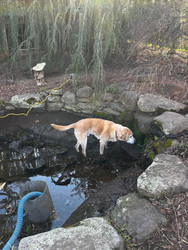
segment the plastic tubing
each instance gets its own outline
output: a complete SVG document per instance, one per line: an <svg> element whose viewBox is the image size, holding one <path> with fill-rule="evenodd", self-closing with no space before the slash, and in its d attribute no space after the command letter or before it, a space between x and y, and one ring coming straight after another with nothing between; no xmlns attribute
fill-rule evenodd
<svg viewBox="0 0 188 250"><path fill-rule="evenodd" d="M17 238L21 230L23 221L23 215L24 205L27 200L34 197L38 197L43 193L39 192L31 192L27 194L21 199L21 200L18 207L17 216L17 220L16 227L11 237L4 247L3 250L9 250Z"/></svg>

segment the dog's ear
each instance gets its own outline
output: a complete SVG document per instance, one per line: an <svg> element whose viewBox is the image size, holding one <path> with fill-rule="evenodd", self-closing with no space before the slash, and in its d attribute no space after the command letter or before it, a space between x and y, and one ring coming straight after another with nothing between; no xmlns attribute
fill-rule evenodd
<svg viewBox="0 0 188 250"><path fill-rule="evenodd" d="M126 128L124 128L122 135L122 139L126 141L128 141L131 134L131 133L130 129Z"/></svg>
<svg viewBox="0 0 188 250"><path fill-rule="evenodd" d="M124 141L128 141L130 136L132 133L129 128L125 127L122 127L124 126L118 124L117 128L116 126L117 135L118 139Z"/></svg>
<svg viewBox="0 0 188 250"><path fill-rule="evenodd" d="M133 134L132 132L129 128L121 126L122 127L117 127L116 130L117 128L116 132L117 130L117 139L122 141L126 141L127 143L134 144L135 140L134 136L133 138Z"/></svg>

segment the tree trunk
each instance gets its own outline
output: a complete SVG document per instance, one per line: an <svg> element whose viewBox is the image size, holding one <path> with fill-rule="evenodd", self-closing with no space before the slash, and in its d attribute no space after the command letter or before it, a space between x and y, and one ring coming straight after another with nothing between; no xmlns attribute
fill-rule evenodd
<svg viewBox="0 0 188 250"><path fill-rule="evenodd" d="M9 50L7 37L6 28L4 25L3 32L3 36L4 50L4 55L2 55L6 57L4 58L8 58L9 56Z"/></svg>

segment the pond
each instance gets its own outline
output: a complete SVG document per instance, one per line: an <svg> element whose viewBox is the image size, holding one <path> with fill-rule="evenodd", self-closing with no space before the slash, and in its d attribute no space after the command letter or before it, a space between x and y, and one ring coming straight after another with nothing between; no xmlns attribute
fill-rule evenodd
<svg viewBox="0 0 188 250"><path fill-rule="evenodd" d="M27 117L19 117L11 116L1 120L0 127L0 183L5 183L4 187L0 192L0 209L1 229L0 237L4 243L10 235L15 226L16 220L16 212L18 204L20 200L20 188L29 181L37 180L44 181L47 183L55 209L55 213L47 223L42 225L33 225L24 217L23 232L19 235L22 237L65 225L69 225L78 221L86 214L85 206L92 208L96 202L96 209L84 216L98 216L105 215L110 206L113 205L118 196L125 193L136 190L136 180L138 172L142 171L135 165L138 158L138 149L136 145L132 145L120 142L116 143L109 143L104 156L99 156L99 144L96 138L90 136L88 141L87 158L83 157L81 153L77 153L74 147L76 141L72 131L62 132L52 129L50 123L65 124L69 124L84 118L83 116L70 114L63 112L49 112L47 113L34 113ZM124 179L116 182L123 183L125 190L120 186L118 192L115 187L108 187L107 190L112 190L108 197L108 191L104 191L103 196L97 192L104 189L105 185L110 185L119 176L127 180L127 188ZM130 168L132 174L123 175ZM105 205L101 203L105 201ZM91 204L90 199L93 199Z"/></svg>

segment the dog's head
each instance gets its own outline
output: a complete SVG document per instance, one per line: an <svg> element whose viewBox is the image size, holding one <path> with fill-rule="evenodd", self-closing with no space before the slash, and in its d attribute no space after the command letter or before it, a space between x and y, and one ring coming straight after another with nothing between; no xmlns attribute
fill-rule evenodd
<svg viewBox="0 0 188 250"><path fill-rule="evenodd" d="M136 140L135 139L133 136L133 134L131 130L129 128L125 127L124 127L120 125L120 128L118 125L117 130L117 139L122 141L126 141L127 143L134 144Z"/></svg>

